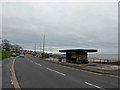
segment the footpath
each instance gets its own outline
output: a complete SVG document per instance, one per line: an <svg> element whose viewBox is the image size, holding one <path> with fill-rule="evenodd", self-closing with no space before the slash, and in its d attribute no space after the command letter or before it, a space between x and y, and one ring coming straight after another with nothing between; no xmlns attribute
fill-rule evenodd
<svg viewBox="0 0 120 90"><path fill-rule="evenodd" d="M89 71L102 74L113 75L119 77L119 73L117 72L120 72L120 66L116 65L111 65L105 64L95 63L83 64L79 64L71 63L61 62L50 60L46 60L48 59L44 60L47 61L58 64L70 67L82 70Z"/></svg>

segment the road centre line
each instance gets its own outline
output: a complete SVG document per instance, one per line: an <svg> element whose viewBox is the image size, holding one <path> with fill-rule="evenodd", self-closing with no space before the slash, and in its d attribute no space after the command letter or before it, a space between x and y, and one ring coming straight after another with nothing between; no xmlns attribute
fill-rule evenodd
<svg viewBox="0 0 120 90"><path fill-rule="evenodd" d="M43 65L39 64L37 65L41 66Z"/></svg>
<svg viewBox="0 0 120 90"><path fill-rule="evenodd" d="M66 76L66 74L60 72L49 68L46 68L46 69L57 73L61 75Z"/></svg>
<svg viewBox="0 0 120 90"><path fill-rule="evenodd" d="M34 63L37 65L37 63L35 61Z"/></svg>
<svg viewBox="0 0 120 90"><path fill-rule="evenodd" d="M35 62L34 62L28 58L26 59L31 62L36 64L37 65L42 66L42 65Z"/></svg>
<svg viewBox="0 0 120 90"><path fill-rule="evenodd" d="M99 86L92 84L88 82L85 82L85 84L92 86L96 88L102 89L103 90L107 90Z"/></svg>
<svg viewBox="0 0 120 90"><path fill-rule="evenodd" d="M35 62L36 65L42 66L42 65Z"/></svg>
<svg viewBox="0 0 120 90"><path fill-rule="evenodd" d="M75 70L88 73L92 74L101 75L105 75L103 74L102 74L90 71L77 69L77 68L70 67L62 65L57 64L59 65L58 66L69 68ZM33 63L33 61L31 59L30 61ZM40 64L40 66L41 66L41 65Z"/></svg>

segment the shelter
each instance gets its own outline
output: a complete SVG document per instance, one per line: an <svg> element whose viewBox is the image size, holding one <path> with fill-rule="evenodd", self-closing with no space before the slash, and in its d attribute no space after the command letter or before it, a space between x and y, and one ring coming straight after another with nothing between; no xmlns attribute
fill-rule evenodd
<svg viewBox="0 0 120 90"><path fill-rule="evenodd" d="M88 63L87 54L89 52L97 52L97 50L95 49L70 49L66 50L59 50L59 52L66 52L66 62L72 62L76 63L87 64Z"/></svg>

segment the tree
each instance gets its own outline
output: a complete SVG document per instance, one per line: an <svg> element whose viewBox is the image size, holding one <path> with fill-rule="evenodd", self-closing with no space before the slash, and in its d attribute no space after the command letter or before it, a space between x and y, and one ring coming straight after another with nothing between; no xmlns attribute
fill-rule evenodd
<svg viewBox="0 0 120 90"><path fill-rule="evenodd" d="M11 45L11 50L14 51L19 51L23 49L22 47L16 44L15 45Z"/></svg>
<svg viewBox="0 0 120 90"><path fill-rule="evenodd" d="M10 46L11 46L9 41L7 39L3 39L5 40L2 40L2 45L3 49L7 50L5 51L10 51Z"/></svg>
<svg viewBox="0 0 120 90"><path fill-rule="evenodd" d="M2 40L2 48L7 51L15 51L15 52L19 51L23 49L22 47L16 44L14 45L10 44L10 41L6 40L8 39L3 39L5 40Z"/></svg>

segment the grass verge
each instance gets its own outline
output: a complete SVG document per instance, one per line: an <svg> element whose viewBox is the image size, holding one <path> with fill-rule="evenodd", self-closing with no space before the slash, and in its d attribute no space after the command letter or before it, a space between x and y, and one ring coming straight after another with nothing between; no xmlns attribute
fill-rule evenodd
<svg viewBox="0 0 120 90"><path fill-rule="evenodd" d="M4 60L6 58L11 57L11 52L9 51L4 51L0 50L0 60Z"/></svg>

